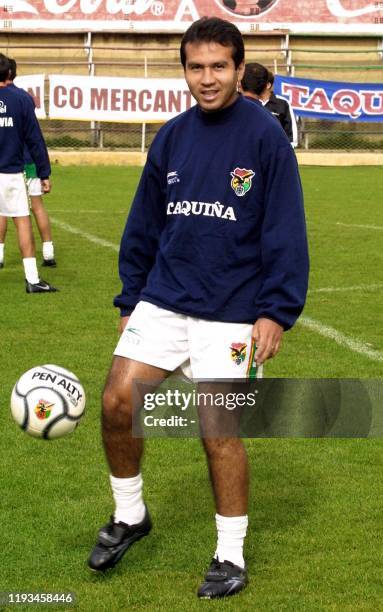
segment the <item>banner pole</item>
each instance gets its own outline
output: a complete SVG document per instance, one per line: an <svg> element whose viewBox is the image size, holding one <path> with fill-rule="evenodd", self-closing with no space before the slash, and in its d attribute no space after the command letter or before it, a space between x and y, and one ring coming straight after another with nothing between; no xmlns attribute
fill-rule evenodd
<svg viewBox="0 0 383 612"><path fill-rule="evenodd" d="M146 145L146 123L143 123L142 126L141 150L141 153L145 153ZM145 54L144 61L144 77L147 78L148 76L148 64L147 57Z"/></svg>

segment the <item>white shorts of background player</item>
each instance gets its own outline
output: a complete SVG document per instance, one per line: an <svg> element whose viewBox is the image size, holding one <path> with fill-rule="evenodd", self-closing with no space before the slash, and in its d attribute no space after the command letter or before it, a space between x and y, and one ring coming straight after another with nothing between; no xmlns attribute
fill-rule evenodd
<svg viewBox="0 0 383 612"><path fill-rule="evenodd" d="M8 217L22 217L30 215L29 204L24 176L22 172L20 173L14 173L10 174L6 173L0 173L0 215Z"/></svg>

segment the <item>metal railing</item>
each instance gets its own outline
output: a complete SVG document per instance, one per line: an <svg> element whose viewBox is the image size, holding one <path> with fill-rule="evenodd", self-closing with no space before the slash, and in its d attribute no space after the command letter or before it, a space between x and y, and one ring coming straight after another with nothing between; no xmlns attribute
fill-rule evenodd
<svg viewBox="0 0 383 612"><path fill-rule="evenodd" d="M10 40L3 41L0 34L0 51L17 58L19 74L26 74L34 67L47 73L55 71L64 74L70 74L76 68L93 77L107 66L109 75L113 75L113 69L124 69L125 76L162 76L165 72L168 76L179 77L183 74L178 57L179 46L160 46L144 45L139 48L133 45L123 46L117 45L93 44L93 36L86 32L83 44L28 44L14 43ZM383 82L383 38L377 38L375 48L362 46L358 49L324 47L318 48L297 45L301 37L280 33L280 46L252 45L247 39L246 52L250 61L260 61L276 73L294 76L298 72L309 78L317 71L325 73L330 81L344 72L352 72L356 79L365 80L365 74L373 81ZM147 150L160 124L136 124L47 120L40 122L49 147L69 149L86 149ZM342 149L383 150L383 123L371 123L320 121L302 118L299 122L299 147L306 149ZM21 51L41 52L40 56L25 58ZM115 59L106 59L101 55L110 51L121 56ZM52 57L54 51L67 55L73 53L72 57ZM325 60L330 56L342 57L342 62ZM371 56L371 61L364 63L359 58L365 55ZM312 57L310 63L302 60L302 53ZM356 61L344 61L345 53ZM79 51L84 52L84 57L73 57Z"/></svg>

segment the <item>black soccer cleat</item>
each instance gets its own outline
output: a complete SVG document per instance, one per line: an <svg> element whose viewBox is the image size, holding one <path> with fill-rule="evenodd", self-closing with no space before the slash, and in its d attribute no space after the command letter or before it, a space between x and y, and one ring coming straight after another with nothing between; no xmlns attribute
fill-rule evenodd
<svg viewBox="0 0 383 612"><path fill-rule="evenodd" d="M0 262L0 269L4 268L4 262Z"/></svg>
<svg viewBox="0 0 383 612"><path fill-rule="evenodd" d="M241 568L228 561L220 562L214 557L203 582L198 591L198 597L208 599L227 597L235 594L241 591L248 584L246 568Z"/></svg>
<svg viewBox="0 0 383 612"><path fill-rule="evenodd" d="M26 292L29 293L38 293L55 292L59 291L59 290L48 283L46 281L42 280L35 284L29 283L26 279Z"/></svg>
<svg viewBox="0 0 383 612"><path fill-rule="evenodd" d="M103 572L110 568L112 568L116 565L133 543L148 535L152 528L152 524L147 507L144 519L139 524L131 525L121 522L115 523L112 514L110 522L100 530L97 542L88 560L88 565L91 570L98 572Z"/></svg>
<svg viewBox="0 0 383 612"><path fill-rule="evenodd" d="M49 259L43 259L42 264L43 267L57 267L57 264L55 259L53 258Z"/></svg>

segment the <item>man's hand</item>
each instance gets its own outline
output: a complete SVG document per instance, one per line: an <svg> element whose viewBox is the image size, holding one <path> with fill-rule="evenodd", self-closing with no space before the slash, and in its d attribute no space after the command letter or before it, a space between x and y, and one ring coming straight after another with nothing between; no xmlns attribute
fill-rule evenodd
<svg viewBox="0 0 383 612"><path fill-rule="evenodd" d="M120 317L119 330L120 335L122 334L128 322L129 318L129 316L122 316L124 317Z"/></svg>
<svg viewBox="0 0 383 612"><path fill-rule="evenodd" d="M49 193L51 190L51 184L50 179L41 179L41 188L43 193Z"/></svg>
<svg viewBox="0 0 383 612"><path fill-rule="evenodd" d="M259 318L253 326L252 335L256 344L255 360L258 366L268 359L274 357L279 350L282 338L283 331L283 327L271 320L266 318Z"/></svg>

